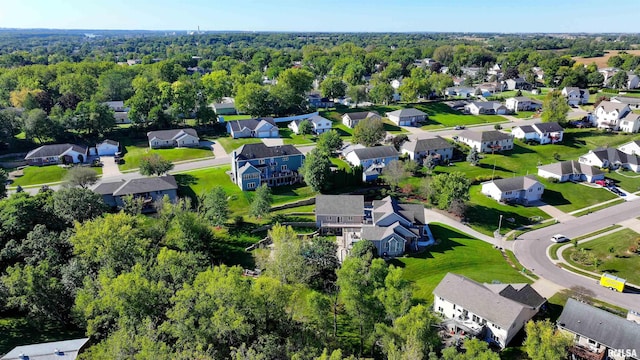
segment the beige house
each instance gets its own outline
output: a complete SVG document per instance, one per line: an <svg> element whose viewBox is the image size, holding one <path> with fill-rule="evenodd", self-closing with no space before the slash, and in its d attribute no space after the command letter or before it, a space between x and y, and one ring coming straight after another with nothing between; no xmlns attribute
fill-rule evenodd
<svg viewBox="0 0 640 360"><path fill-rule="evenodd" d="M156 131L147 132L148 141L150 148L161 148L184 147L195 147L199 146L199 139L196 130L191 128L187 128L183 129L164 130Z"/></svg>
<svg viewBox="0 0 640 360"><path fill-rule="evenodd" d="M483 131L479 132L470 130L465 130L458 135L458 141L463 143L472 148L475 148L478 152L485 153L491 153L497 151L513 150L513 136L509 134L494 130L488 131Z"/></svg>

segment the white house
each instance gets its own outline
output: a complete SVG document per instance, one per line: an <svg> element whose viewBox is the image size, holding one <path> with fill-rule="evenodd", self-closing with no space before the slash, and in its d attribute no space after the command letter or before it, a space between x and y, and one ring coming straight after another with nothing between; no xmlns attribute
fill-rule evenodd
<svg viewBox="0 0 640 360"><path fill-rule="evenodd" d="M447 319L443 324L451 331L458 333L462 332L476 336L483 336L483 340L490 342L502 348L506 347L527 322L536 315L546 300L528 284L481 284L458 274L448 273L433 291L434 299L433 309Z"/></svg>
<svg viewBox="0 0 640 360"><path fill-rule="evenodd" d="M446 88L444 94L447 96L453 96L467 98L473 96L474 96L475 90L475 89L470 87L466 87L454 86L456 87L452 87Z"/></svg>
<svg viewBox="0 0 640 360"><path fill-rule="evenodd" d="M520 89L525 90L531 90L532 86L532 84L528 83L524 78L520 77L513 79L508 79L504 81L507 90L516 90Z"/></svg>
<svg viewBox="0 0 640 360"><path fill-rule="evenodd" d="M540 101L528 98L528 97L521 96L519 97L513 97L506 99L505 104L506 108L514 112L523 111L534 111L538 110L542 108L542 104Z"/></svg>
<svg viewBox="0 0 640 360"><path fill-rule="evenodd" d="M609 129L615 131L621 131L631 133L639 132L640 127L640 115L631 112L631 110L627 104L609 101L603 101L595 108L596 127L603 129Z"/></svg>
<svg viewBox="0 0 640 360"><path fill-rule="evenodd" d="M512 134L516 139L520 139L524 141L533 140L541 144L556 143L562 141L564 129L556 122L550 122L548 123L539 123L528 125L517 126L512 128Z"/></svg>
<svg viewBox="0 0 640 360"><path fill-rule="evenodd" d="M587 154L580 156L578 161L582 164L594 166L601 168L608 168L614 170L621 167L636 172L640 172L640 157L632 154L627 154L618 149L612 148L599 148L594 150L590 150Z"/></svg>
<svg viewBox="0 0 640 360"><path fill-rule="evenodd" d="M567 99L568 105L575 106L588 103L589 99L589 91L586 89L581 89L577 87L564 87L561 92L563 96Z"/></svg>
<svg viewBox="0 0 640 360"><path fill-rule="evenodd" d="M463 143L472 148L475 148L478 152L487 153L498 151L510 150L513 149L513 136L502 132L493 130L489 131L484 131L478 132L470 130L466 130L458 135L458 141Z"/></svg>
<svg viewBox="0 0 640 360"><path fill-rule="evenodd" d="M424 158L430 155L438 162L449 160L453 157L453 152L454 146L444 139L439 136L431 138L418 139L404 142L401 148L401 152L404 154L408 154L410 159L422 163Z"/></svg>
<svg viewBox="0 0 640 360"><path fill-rule="evenodd" d="M640 155L640 141L636 140L624 144L618 147L618 149L626 154L633 155Z"/></svg>
<svg viewBox="0 0 640 360"><path fill-rule="evenodd" d="M365 119L381 119L380 115L374 112L354 112L350 113L346 113L342 115L342 121L344 125L350 128L354 128L359 122Z"/></svg>
<svg viewBox="0 0 640 360"><path fill-rule="evenodd" d="M364 182L376 180L381 173L383 168L391 161L399 159L399 154L393 146L377 146L365 148L355 149L345 154L345 159L353 166L362 166L363 170L363 180Z"/></svg>
<svg viewBox="0 0 640 360"><path fill-rule="evenodd" d="M112 110L114 111L114 117L117 124L125 124L132 123L128 116L129 108L124 106L124 101L109 101L104 103L106 105Z"/></svg>
<svg viewBox="0 0 640 360"><path fill-rule="evenodd" d="M597 167L583 164L575 160L568 160L554 163L538 167L538 176L547 179L556 179L560 182L573 181L586 181L592 183L598 180L603 180L605 177L604 172Z"/></svg>
<svg viewBox="0 0 640 360"><path fill-rule="evenodd" d="M529 204L540 200L544 191L544 186L531 175L518 177L494 180L482 183L481 193L501 202L513 202L525 204Z"/></svg>
<svg viewBox="0 0 640 360"><path fill-rule="evenodd" d="M475 102L471 102L464 107L465 112L470 114L477 115L497 115L506 115L509 111L506 106L496 101L488 101L484 102L476 101Z"/></svg>
<svg viewBox="0 0 640 360"><path fill-rule="evenodd" d="M386 117L397 125L400 126L415 126L419 123L425 121L427 118L427 114L422 111L418 110L414 108L404 108L402 109L386 113Z"/></svg>
<svg viewBox="0 0 640 360"><path fill-rule="evenodd" d="M88 158L88 148L80 145L66 143L64 144L60 144L44 145L32 150L26 154L25 159L29 165L38 166L49 165L61 163L73 164L78 163L84 163Z"/></svg>
<svg viewBox="0 0 640 360"><path fill-rule="evenodd" d="M160 148L183 147L195 147L199 146L199 139L196 130L191 128L187 128L183 129L175 129L169 130L151 131L147 133L148 141L150 148Z"/></svg>
<svg viewBox="0 0 640 360"><path fill-rule="evenodd" d="M116 152L120 150L119 142L113 140L105 139L104 141L98 144L96 144L96 149L98 157L99 156L114 156Z"/></svg>
<svg viewBox="0 0 640 360"><path fill-rule="evenodd" d="M251 137L260 138L279 138L279 130L272 117L265 117L263 118L259 118L242 120L230 121L227 122L227 132L234 138L247 138Z"/></svg>
<svg viewBox="0 0 640 360"><path fill-rule="evenodd" d="M288 124L288 128L292 130L295 134L299 134L299 126L302 121L308 121L312 126L312 132L315 134L321 134L332 129L332 121L318 115L314 116L304 120L294 120Z"/></svg>

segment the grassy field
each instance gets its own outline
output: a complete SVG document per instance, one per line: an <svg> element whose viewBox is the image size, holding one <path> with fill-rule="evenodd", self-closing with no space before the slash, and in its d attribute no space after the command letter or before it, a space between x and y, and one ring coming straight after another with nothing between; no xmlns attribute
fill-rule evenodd
<svg viewBox="0 0 640 360"><path fill-rule="evenodd" d="M630 192L635 192L640 190L640 174L635 173L632 171L624 170L613 172L606 174L606 177L614 180L617 186L622 188Z"/></svg>
<svg viewBox="0 0 640 360"><path fill-rule="evenodd" d="M601 229L597 231L574 238L571 240L579 241L588 238L596 236L600 234L614 230L621 227L621 225L614 225ZM558 260L557 251L562 246L566 245L566 243L555 243L548 248L549 256L554 260Z"/></svg>
<svg viewBox="0 0 640 360"><path fill-rule="evenodd" d="M389 120L388 119L384 119L384 130L392 134L399 134L408 133L408 131Z"/></svg>
<svg viewBox="0 0 640 360"><path fill-rule="evenodd" d="M597 272L607 272L626 279L630 282L636 284L640 284L640 274L638 270L640 267L640 255L630 253L628 250L630 246L637 245L640 238L640 234L628 229L623 229L612 234L603 236L594 240L581 244L576 248L571 247L563 252L563 256L571 265L581 269ZM587 253L588 264L576 261L576 257L580 254L582 248ZM595 256L602 262L597 268L591 264L590 258Z"/></svg>
<svg viewBox="0 0 640 360"><path fill-rule="evenodd" d="M25 186L43 184L59 182L63 180L68 171L69 170L59 166L51 165L49 166L44 166L40 167L36 166L28 166L23 171L23 176L16 178L10 186L13 187L20 186L24 187ZM102 174L102 168L96 167L92 169L100 175Z"/></svg>
<svg viewBox="0 0 640 360"><path fill-rule="evenodd" d="M506 283L530 283L530 281L507 263L500 252L487 243L470 237L452 228L439 224L429 224L435 238L440 240L440 244L429 248L426 252L413 256L402 257L391 261L391 264L404 268L403 275L406 279L414 282L416 289L414 295L418 300L432 301L432 291L447 273L451 272L466 276L476 281L483 282L489 282L498 281Z"/></svg>
<svg viewBox="0 0 640 360"><path fill-rule="evenodd" d="M316 143L317 137L313 135L308 135L304 136L295 134L292 130L285 126L279 129L280 136L283 140L284 144L301 145L311 145Z"/></svg>
<svg viewBox="0 0 640 360"><path fill-rule="evenodd" d="M347 162L341 159L335 158L330 158L331 161L333 165L337 166L340 169L349 169L352 167Z"/></svg>
<svg viewBox="0 0 640 360"><path fill-rule="evenodd" d="M167 160L172 162L197 159L209 157L213 157L213 153L210 149L198 148L180 148L158 149L151 149L147 147L145 142L145 145L140 144L139 146L126 146L126 152L124 155L124 164L119 165L120 170L128 170L138 168L142 157L152 154L157 154Z"/></svg>
<svg viewBox="0 0 640 360"><path fill-rule="evenodd" d="M246 138L234 139L230 137L221 137L213 140L219 142L227 153L231 153L234 150L242 146L242 145L249 144L258 143L263 142L258 138Z"/></svg>
<svg viewBox="0 0 640 360"><path fill-rule="evenodd" d="M84 330L72 328L63 328L52 322L33 321L25 317L9 317L5 318L0 318L0 354L4 354L17 346L45 342L58 341L85 337Z"/></svg>
<svg viewBox="0 0 640 360"><path fill-rule="evenodd" d="M459 125L468 125L501 122L505 122L506 119L498 115L466 115L454 109L443 103L430 103L426 104L417 104L414 107L428 114L429 118L428 123L421 128L428 130L452 127Z"/></svg>
<svg viewBox="0 0 640 360"><path fill-rule="evenodd" d="M512 115L513 116L520 119L527 119L537 117L539 117L539 113L535 111L521 111L517 113Z"/></svg>
<svg viewBox="0 0 640 360"><path fill-rule="evenodd" d="M220 115L224 118L225 122L228 121L237 120L249 119L253 118L249 115Z"/></svg>
<svg viewBox="0 0 640 360"><path fill-rule="evenodd" d="M618 196L603 188L593 188L569 182L561 183L554 183L550 182L545 179L540 179L545 188L542 200L547 203L556 207L560 210L565 212L569 212L577 210L606 201L618 198Z"/></svg>

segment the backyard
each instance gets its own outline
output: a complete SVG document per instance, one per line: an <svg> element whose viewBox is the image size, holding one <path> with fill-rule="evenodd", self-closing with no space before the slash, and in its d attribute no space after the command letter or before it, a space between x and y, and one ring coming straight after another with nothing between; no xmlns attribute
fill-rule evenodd
<svg viewBox="0 0 640 360"><path fill-rule="evenodd" d="M435 238L440 240L439 244L428 248L426 252L410 256L394 259L390 263L403 269L403 277L413 282L416 287L414 295L417 299L430 302L432 298L432 291L447 273L450 272L466 276L478 282L488 282L499 281L505 283L528 283L532 282L507 263L501 253L489 244L471 237L454 229L441 224L431 223L430 227Z"/></svg>
<svg viewBox="0 0 640 360"><path fill-rule="evenodd" d="M163 158L172 162L198 159L203 158L209 158L213 157L212 150L203 148L179 148L157 149L149 149L147 143L140 143L142 144L126 146L126 151L124 155L124 163L119 165L120 170L130 170L138 168L142 157L152 154L157 154Z"/></svg>
<svg viewBox="0 0 640 360"><path fill-rule="evenodd" d="M640 245L640 235L632 230L628 229L624 229L581 244L579 244L577 248L571 247L565 250L562 255L569 263L577 268L600 273L605 272L627 279L628 282L635 284L640 284L640 274L638 270L640 267L640 253L632 251L633 249L637 250ZM597 266L593 263L596 258L596 262Z"/></svg>
<svg viewBox="0 0 640 360"><path fill-rule="evenodd" d="M26 186L42 184L54 183L62 181L67 173L69 169L54 165L44 166L40 167L36 166L29 166L23 169L23 176L17 177L11 185L11 187L22 186L22 187ZM102 168L97 167L92 168L100 175L102 174Z"/></svg>
<svg viewBox="0 0 640 360"><path fill-rule="evenodd" d="M457 125L467 125L493 123L506 122L507 120L503 117L499 115L467 115L453 109L446 104L441 102L433 102L435 103L418 104L412 105L417 109L423 111L428 114L429 118L427 124L421 127L422 129L429 130L454 127Z"/></svg>
<svg viewBox="0 0 640 360"><path fill-rule="evenodd" d="M243 138L235 139L228 137L221 137L211 140L219 142L227 153L230 153L234 150L246 144L251 144L263 142L258 138Z"/></svg>

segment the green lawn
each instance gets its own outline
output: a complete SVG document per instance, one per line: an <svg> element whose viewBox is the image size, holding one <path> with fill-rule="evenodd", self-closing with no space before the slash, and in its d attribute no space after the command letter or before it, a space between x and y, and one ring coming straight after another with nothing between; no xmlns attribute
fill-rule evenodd
<svg viewBox="0 0 640 360"><path fill-rule="evenodd" d="M384 130L392 134L399 134L408 133L408 131L389 120L385 118L384 121Z"/></svg>
<svg viewBox="0 0 640 360"><path fill-rule="evenodd" d="M618 196L603 188L593 188L569 182L561 183L554 183L538 178L545 187L544 193L542 199L545 202L556 207L560 210L565 212L569 212L577 210L606 201L618 198Z"/></svg>
<svg viewBox="0 0 640 360"><path fill-rule="evenodd" d="M44 166L40 167L36 166L28 166L23 171L24 175L15 179L11 186L21 186L42 184L58 182L62 181L68 170L62 167L54 165Z"/></svg>
<svg viewBox="0 0 640 360"><path fill-rule="evenodd" d="M230 137L221 137L213 140L219 142L227 153L231 153L234 150L246 144L251 144L263 142L258 138L244 138L234 139Z"/></svg>
<svg viewBox="0 0 640 360"><path fill-rule="evenodd" d="M304 136L295 134L292 130L285 126L286 127L280 127L279 132L280 136L283 140L284 144L301 145L310 145L315 144L317 137L313 135L308 135Z"/></svg>
<svg viewBox="0 0 640 360"><path fill-rule="evenodd" d="M637 271L640 267L640 257L637 253L633 254L628 251L629 247L633 245L639 245L640 234L628 229L623 229L612 234L603 236L579 245L577 248L571 247L563 252L563 257L573 266L582 269L600 273L605 272L624 278L628 281L635 284L640 284L640 272ZM577 261L582 248L586 251L588 261L584 262ZM592 265L590 258L595 255L602 262L597 268Z"/></svg>
<svg viewBox="0 0 640 360"><path fill-rule="evenodd" d="M129 170L138 168L142 157L151 154L157 154L167 160L173 162L197 159L202 158L213 157L213 153L210 149L198 148L180 148L158 149L151 149L147 147L145 142L145 144L126 146L126 151L124 155L124 164L119 165L120 170Z"/></svg>
<svg viewBox="0 0 640 360"><path fill-rule="evenodd" d="M230 121L237 120L249 119L253 118L249 115L220 115L224 118L225 122Z"/></svg>
<svg viewBox="0 0 640 360"><path fill-rule="evenodd" d="M538 113L534 111L521 111L517 113L512 115L513 116L520 119L525 119L532 118L537 115L538 115Z"/></svg>
<svg viewBox="0 0 640 360"><path fill-rule="evenodd" d="M4 354L17 346L45 342L58 341L79 338L86 336L83 330L74 328L64 328L53 322L34 321L25 317L9 317L5 318L0 318L0 354Z"/></svg>
<svg viewBox="0 0 640 360"><path fill-rule="evenodd" d="M414 296L421 300L432 301L432 291L447 273L451 272L466 276L476 281L483 282L491 282L495 280L506 283L530 283L530 281L507 263L499 250L494 249L490 244L470 237L452 228L439 224L432 223L430 226L435 238L440 240L440 244L429 248L427 252L412 256L403 257L390 261L395 265L404 268L403 275L406 279L415 283L416 289Z"/></svg>
<svg viewBox="0 0 640 360"><path fill-rule="evenodd" d="M331 161L333 165L335 165L340 169L349 169L352 167L347 162L341 159L337 158L330 158Z"/></svg>
<svg viewBox="0 0 640 360"><path fill-rule="evenodd" d="M422 126L422 129L437 129L451 127L458 125L468 125L501 122L505 122L506 119L498 115L466 115L458 111L451 108L444 103L429 103L425 104L417 104L413 106L417 109L423 111L428 114L429 118L426 125Z"/></svg>
<svg viewBox="0 0 640 360"><path fill-rule="evenodd" d="M622 188L630 192L635 192L640 190L640 174L627 170L621 170L618 172L611 172L605 175L606 177L614 180L617 186Z"/></svg>

